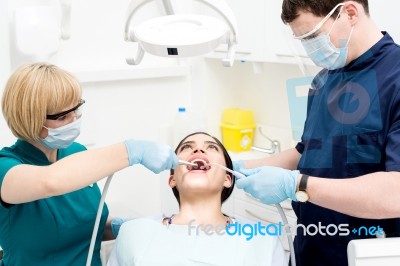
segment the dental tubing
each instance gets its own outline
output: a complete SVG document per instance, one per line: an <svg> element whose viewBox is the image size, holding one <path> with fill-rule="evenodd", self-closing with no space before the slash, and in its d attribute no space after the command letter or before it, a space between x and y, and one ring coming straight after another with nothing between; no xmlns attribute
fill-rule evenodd
<svg viewBox="0 0 400 266"><path fill-rule="evenodd" d="M95 223L89 248L88 258L87 259L86 266L91 266L91 262L92 260L95 243L101 216L104 205L105 199L109 185L114 174L111 174L107 179L104 187L103 190L98 209L95 221Z"/></svg>
<svg viewBox="0 0 400 266"><path fill-rule="evenodd" d="M99 225L102 212L104 205L106 195L112 178L114 174L108 176L105 184L100 201L95 221L94 227L90 244L88 256L86 266L91 266L91 263ZM288 221L286 216L280 204L275 204L282 219L284 228L285 228L288 240L289 245L291 262L291 266L296 266L293 242L291 235L290 226L286 226L288 225ZM207 164L209 165L200 166L201 169L205 169L201 167L209 167L213 165L221 168L228 172L232 173L237 179L243 178L247 177L245 175L237 171L234 171L226 167L216 163L211 163ZM179 161L180 164L185 165L189 165L193 167L200 167L197 164L193 166L193 163L184 161Z"/></svg>
<svg viewBox="0 0 400 266"><path fill-rule="evenodd" d="M278 203L279 204L275 204L276 208L277 208L280 215L283 221L283 226L285 229L288 241L289 247L290 252L291 266L296 266L296 263L294 249L290 226L286 226L288 225L288 221L286 216L280 204Z"/></svg>

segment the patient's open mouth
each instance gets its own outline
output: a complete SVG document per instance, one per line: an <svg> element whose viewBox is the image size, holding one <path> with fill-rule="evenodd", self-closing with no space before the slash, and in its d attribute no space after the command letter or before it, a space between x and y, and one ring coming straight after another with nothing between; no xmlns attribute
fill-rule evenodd
<svg viewBox="0 0 400 266"><path fill-rule="evenodd" d="M196 170L209 170L210 167L205 160L199 159L195 159L192 161L191 162L196 164L198 166L189 166L187 167L189 171Z"/></svg>

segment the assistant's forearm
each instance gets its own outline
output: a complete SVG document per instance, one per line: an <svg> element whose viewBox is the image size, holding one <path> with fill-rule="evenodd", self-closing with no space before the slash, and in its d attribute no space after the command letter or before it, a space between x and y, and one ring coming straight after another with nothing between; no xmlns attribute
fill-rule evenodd
<svg viewBox="0 0 400 266"><path fill-rule="evenodd" d="M11 168L4 178L1 190L1 199L7 203L16 204L63 194L77 190L94 183L105 177L126 167L129 165L128 155L124 143L119 143L109 146L80 152L64 158L48 166L19 165Z"/></svg>
<svg viewBox="0 0 400 266"><path fill-rule="evenodd" d="M310 202L323 207L327 208L349 215L362 218L378 219L385 218L393 218L400 217L400 183L400 173L396 172L378 172L354 178L344 179L331 179L310 177L308 182L307 189L310 196Z"/></svg>
<svg viewBox="0 0 400 266"><path fill-rule="evenodd" d="M51 179L58 183L55 186L55 193L59 194L63 194L68 191L80 188L98 181L103 178L124 168L129 166L128 156L125 145L122 143L118 143L107 147L99 148L78 153L67 157L49 166L50 169L43 170L54 175ZM65 169L70 169L70 173L65 173Z"/></svg>

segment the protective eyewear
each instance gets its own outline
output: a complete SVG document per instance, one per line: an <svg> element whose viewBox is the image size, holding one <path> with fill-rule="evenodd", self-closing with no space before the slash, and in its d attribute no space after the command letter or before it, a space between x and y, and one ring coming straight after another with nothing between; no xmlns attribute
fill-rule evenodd
<svg viewBox="0 0 400 266"><path fill-rule="evenodd" d="M74 107L70 109L57 114L50 115L46 115L46 119L49 120L56 120L61 117L66 115L71 112L78 112L80 107L85 103L85 100L81 99L78 104Z"/></svg>
<svg viewBox="0 0 400 266"><path fill-rule="evenodd" d="M339 7L344 6L344 3L339 3L325 16L323 20L318 23L312 30L302 35L298 36L294 36L295 39L300 39L300 40L308 37L317 32L324 24L332 15L336 10Z"/></svg>

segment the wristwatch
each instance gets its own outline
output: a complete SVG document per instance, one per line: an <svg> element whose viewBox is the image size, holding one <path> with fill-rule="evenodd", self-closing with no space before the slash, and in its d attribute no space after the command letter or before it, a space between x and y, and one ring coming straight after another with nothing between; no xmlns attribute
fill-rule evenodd
<svg viewBox="0 0 400 266"><path fill-rule="evenodd" d="M308 195L306 188L307 190L307 183L309 176L310 175L307 175L303 174L300 180L299 187L295 194L296 199L300 202L307 202L309 199L309 193Z"/></svg>

